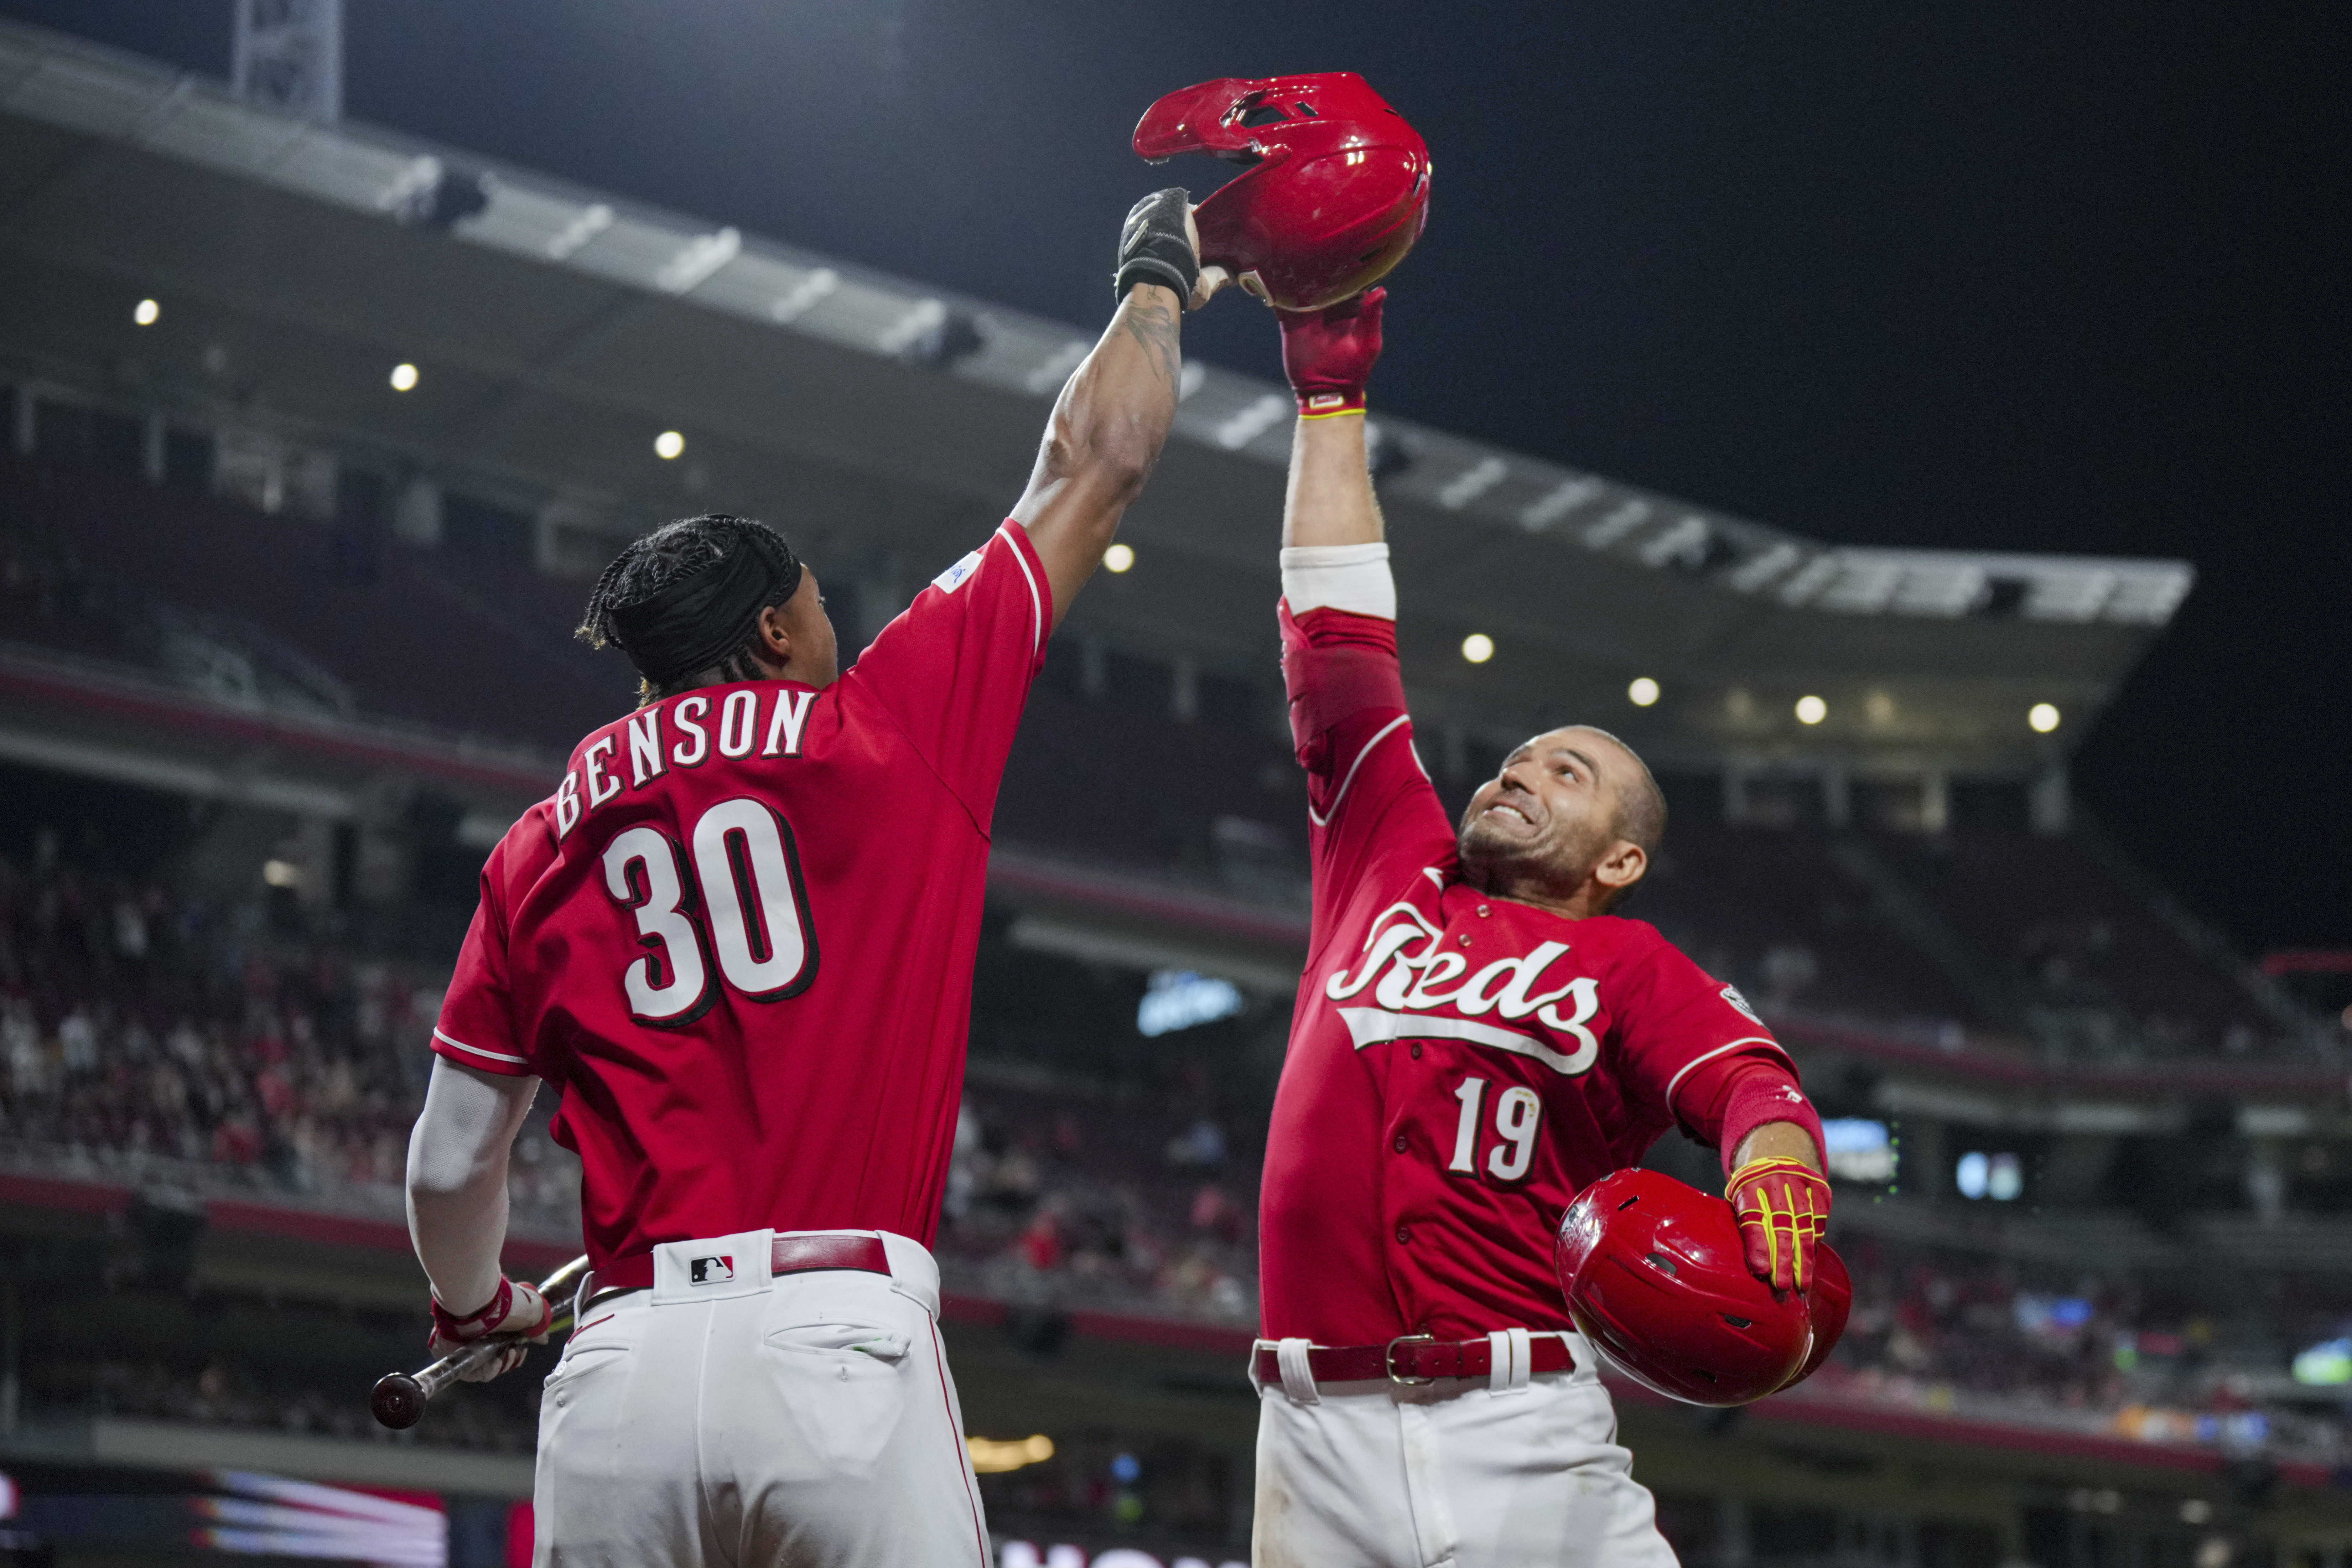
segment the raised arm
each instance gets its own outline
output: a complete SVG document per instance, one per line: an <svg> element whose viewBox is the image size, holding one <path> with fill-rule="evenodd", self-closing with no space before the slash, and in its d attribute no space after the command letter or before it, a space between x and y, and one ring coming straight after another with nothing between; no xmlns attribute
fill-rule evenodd
<svg viewBox="0 0 2352 1568"><path fill-rule="evenodd" d="M1364 414L1366 380L1380 352L1385 289L1378 289L1316 312L1280 312L1285 367L1299 403L1285 506L1283 545L1289 548L1367 545L1383 542L1384 526L1369 470Z"/></svg>
<svg viewBox="0 0 2352 1568"><path fill-rule="evenodd" d="M1116 313L1097 343L1065 385L1053 410L1028 486L1011 515L1024 527L1051 583L1056 625L1102 559L1126 508L1138 496L1162 447L1176 408L1181 371L1180 323L1182 310L1199 289L1200 270L1186 192L1172 187L1147 197L1129 214L1121 236Z"/></svg>

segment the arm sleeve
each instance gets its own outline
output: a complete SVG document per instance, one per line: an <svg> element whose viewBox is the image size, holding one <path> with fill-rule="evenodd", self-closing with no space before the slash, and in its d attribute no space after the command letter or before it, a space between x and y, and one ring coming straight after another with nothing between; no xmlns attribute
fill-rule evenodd
<svg viewBox="0 0 2352 1568"><path fill-rule="evenodd" d="M1727 1175L1734 1173L1736 1152L1750 1132L1769 1123L1790 1121L1806 1131L1813 1146L1819 1170L1827 1171L1824 1132L1819 1114L1801 1091L1792 1073L1774 1064L1751 1058L1707 1086L1707 1093L1685 1090L1693 1119L1711 1117L1716 1132L1711 1141L1720 1153Z"/></svg>
<svg viewBox="0 0 2352 1568"><path fill-rule="evenodd" d="M1719 1147L1734 1080L1760 1066L1795 1090L1795 1063L1733 986L1717 982L1661 937L1622 984L1627 1001L1618 1042L1626 1081L1634 1094L1705 1145Z"/></svg>
<svg viewBox="0 0 2352 1568"><path fill-rule="evenodd" d="M509 983L509 928L504 903L504 868L509 840L502 840L484 867L479 901L463 942L450 986L433 1030L432 1050L442 1058L481 1072L508 1076L528 1075L534 1071L526 1046L518 1037Z"/></svg>
<svg viewBox="0 0 2352 1568"><path fill-rule="evenodd" d="M462 1314L488 1301L497 1290L508 1213L506 1180L509 1152L539 1088L537 1079L487 1076L454 1068L446 1060L436 1062L422 1111L412 1134L406 1177L407 1210L413 1243L439 1301Z"/></svg>
<svg viewBox="0 0 2352 1568"><path fill-rule="evenodd" d="M1339 607L1345 602L1377 609L1381 596L1357 573L1322 603L1288 558L1307 552L1286 552L1286 584L1315 606L1296 612L1287 594L1278 611L1283 645L1283 662L1296 753L1308 774L1310 839L1320 905L1326 891L1349 887L1378 855L1434 864L1453 854L1454 837L1442 805L1414 752L1398 660L1393 619ZM1389 577L1384 561L1376 568L1383 585Z"/></svg>
<svg viewBox="0 0 2352 1568"><path fill-rule="evenodd" d="M1054 613L1050 583L1021 525L1008 519L987 543L940 574L874 641L842 681L882 708L940 778L985 829L1031 685L1043 666Z"/></svg>

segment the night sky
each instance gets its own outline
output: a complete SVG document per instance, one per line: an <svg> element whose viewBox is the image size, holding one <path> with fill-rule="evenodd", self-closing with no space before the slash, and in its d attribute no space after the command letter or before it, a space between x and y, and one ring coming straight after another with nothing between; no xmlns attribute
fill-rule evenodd
<svg viewBox="0 0 2352 1568"><path fill-rule="evenodd" d="M2352 658L2347 210L2352 164L2352 6L2139 1L1697 4L1129 5L1050 0L348 0L347 112L1075 322L1101 318L1114 226L1132 196L1172 178L1212 189L1223 165L1149 171L1125 145L1136 116L1159 93L1211 76L1356 68L1424 132L1438 163L1430 234L1391 283L1389 348L1372 395L1398 413L1836 542L2184 556L2200 568L2200 587L2080 755L2077 788L2089 814L2245 950L2352 942L2352 717L2344 692ZM0 0L0 11L225 75L227 0ZM1237 297L1187 328L1191 352L1261 374L1277 371L1264 313Z"/></svg>

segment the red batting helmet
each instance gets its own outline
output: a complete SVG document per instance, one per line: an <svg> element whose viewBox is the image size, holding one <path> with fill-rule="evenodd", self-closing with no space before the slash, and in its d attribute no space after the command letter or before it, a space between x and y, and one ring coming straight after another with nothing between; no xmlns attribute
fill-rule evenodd
<svg viewBox="0 0 2352 1568"><path fill-rule="evenodd" d="M1801 1294L1780 1295L1749 1271L1732 1205L1657 1172L1636 1168L1616 1172L1588 1187L1567 1210L1559 1235L1555 1259L1572 1319L1583 1335L1624 1373L1656 1392L1693 1404L1719 1406L1746 1404L1790 1384L1807 1362L1815 1339L1811 1314Z"/></svg>
<svg viewBox="0 0 2352 1568"><path fill-rule="evenodd" d="M1295 310L1316 310L1360 292L1385 276L1414 244L1426 220L1431 162L1423 138L1354 72L1335 72L1265 79L1221 79L1170 93L1146 111L1133 136L1134 151L1153 163L1187 152L1205 152L1252 166L1200 203L1195 214L1202 264L1222 266L1276 306Z"/></svg>

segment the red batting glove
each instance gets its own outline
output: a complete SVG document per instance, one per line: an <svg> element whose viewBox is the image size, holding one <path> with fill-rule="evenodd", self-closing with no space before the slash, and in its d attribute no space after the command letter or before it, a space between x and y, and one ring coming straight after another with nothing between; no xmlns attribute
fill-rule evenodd
<svg viewBox="0 0 2352 1568"><path fill-rule="evenodd" d="M1320 417L1364 412L1366 382L1381 348L1381 318L1386 289L1378 287L1316 311L1277 311L1281 326L1284 366L1304 417Z"/></svg>
<svg viewBox="0 0 2352 1568"><path fill-rule="evenodd" d="M503 1279L489 1302L478 1311L461 1318L449 1312L435 1296L430 1302L433 1326L428 1341L429 1353L436 1359L493 1336L512 1336L514 1342L500 1354L461 1374L462 1381L487 1382L521 1364L530 1343L544 1343L554 1315L551 1304L532 1285Z"/></svg>
<svg viewBox="0 0 2352 1568"><path fill-rule="evenodd" d="M1815 1249L1824 1232L1832 1197L1829 1182L1801 1162L1784 1156L1749 1160L1731 1175L1725 1193L1736 1210L1749 1270L1779 1290L1805 1289L1814 1275Z"/></svg>

